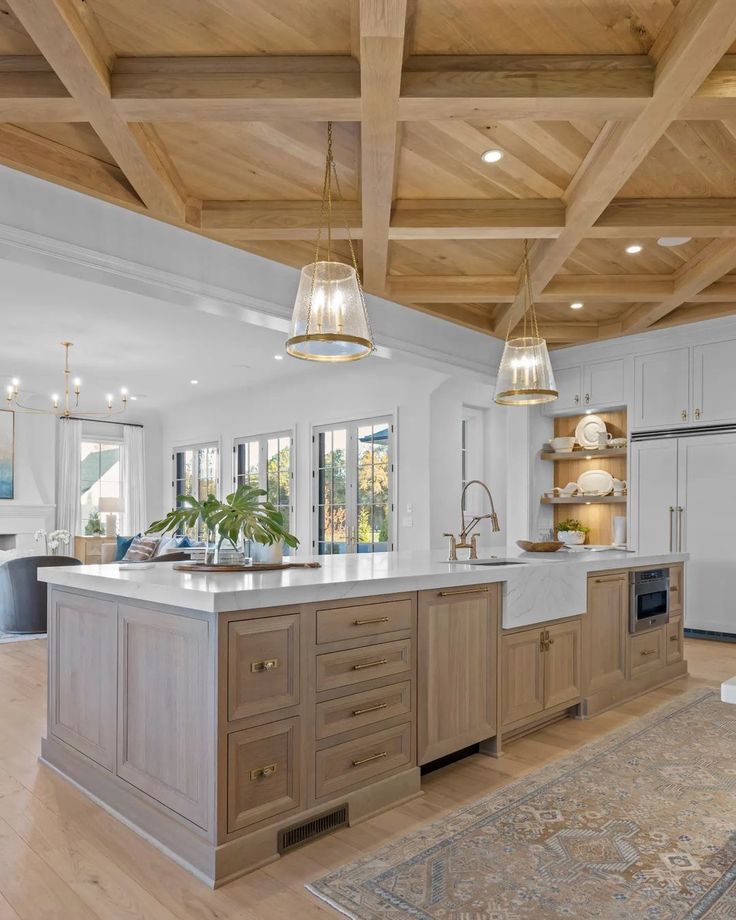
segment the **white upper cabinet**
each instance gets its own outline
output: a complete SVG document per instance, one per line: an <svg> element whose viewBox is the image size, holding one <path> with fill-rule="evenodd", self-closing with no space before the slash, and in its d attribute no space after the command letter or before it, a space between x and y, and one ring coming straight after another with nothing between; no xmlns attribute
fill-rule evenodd
<svg viewBox="0 0 736 920"><path fill-rule="evenodd" d="M692 422L697 423L717 423L736 419L736 340L727 340L694 347L692 351L693 386L692 391Z"/></svg>
<svg viewBox="0 0 736 920"><path fill-rule="evenodd" d="M543 410L544 414L551 415L573 412L578 409L614 407L624 404L624 359L615 359L610 361L598 362L553 370L559 394L559 399L545 405Z"/></svg>
<svg viewBox="0 0 736 920"><path fill-rule="evenodd" d="M624 403L624 361L620 359L608 361L588 364L583 366L583 403L584 407L593 406L616 406Z"/></svg>
<svg viewBox="0 0 736 920"><path fill-rule="evenodd" d="M690 399L690 349L686 347L667 351L638 356L635 359L635 409L632 427L641 429L687 425L691 422Z"/></svg>

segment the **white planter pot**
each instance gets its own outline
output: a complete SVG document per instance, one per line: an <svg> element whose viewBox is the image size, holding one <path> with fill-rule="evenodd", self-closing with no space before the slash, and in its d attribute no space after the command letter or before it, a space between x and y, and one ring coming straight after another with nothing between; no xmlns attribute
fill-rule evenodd
<svg viewBox="0 0 736 920"><path fill-rule="evenodd" d="M284 544L282 540L271 545L265 545L254 542L252 545L253 561L257 563L272 564L279 564L283 562L284 550Z"/></svg>
<svg viewBox="0 0 736 920"><path fill-rule="evenodd" d="M557 539L561 542L567 545L581 545L585 543L586 535L584 532L578 531L558 531L557 535Z"/></svg>

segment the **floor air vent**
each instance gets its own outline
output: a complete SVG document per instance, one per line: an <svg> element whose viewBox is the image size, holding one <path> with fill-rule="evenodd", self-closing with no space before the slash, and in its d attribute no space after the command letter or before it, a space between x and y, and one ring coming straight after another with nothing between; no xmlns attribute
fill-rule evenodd
<svg viewBox="0 0 736 920"><path fill-rule="evenodd" d="M278 852L282 854L288 852L324 835L328 834L348 824L348 805L344 804L331 811L294 826L279 831L278 838Z"/></svg>

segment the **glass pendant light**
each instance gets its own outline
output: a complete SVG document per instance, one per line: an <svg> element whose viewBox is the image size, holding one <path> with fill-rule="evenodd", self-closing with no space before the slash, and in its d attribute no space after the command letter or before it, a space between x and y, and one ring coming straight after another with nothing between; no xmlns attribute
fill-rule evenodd
<svg viewBox="0 0 736 920"><path fill-rule="evenodd" d="M532 295L528 255L528 242L525 241L522 268L524 291L527 303L524 314L522 336L509 338L511 330L509 329L497 377L494 399L496 403L514 406L526 406L550 402L558 398L558 394L546 342L539 334L537 318Z"/></svg>
<svg viewBox="0 0 736 920"><path fill-rule="evenodd" d="M346 220L345 227L352 265L332 260L332 184L334 179L338 200L341 196L333 152L332 123L327 126L327 149L320 216L314 262L303 267L293 310L291 334L286 343L286 353L302 359L325 362L341 362L357 360L371 354L375 349L363 292L359 276L353 241ZM320 259L323 227L326 223L326 259Z"/></svg>

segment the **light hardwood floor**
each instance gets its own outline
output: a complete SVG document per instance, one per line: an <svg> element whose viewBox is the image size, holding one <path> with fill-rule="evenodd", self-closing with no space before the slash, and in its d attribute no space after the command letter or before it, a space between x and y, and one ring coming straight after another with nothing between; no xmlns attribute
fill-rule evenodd
<svg viewBox="0 0 736 920"><path fill-rule="evenodd" d="M736 645L688 640L685 648L692 676L587 721L565 720L510 744L501 760L476 755L424 777L424 796L359 825L316 842L267 867L213 892L36 761L45 729L46 642L39 640L0 645L0 920L130 920L137 917L147 920L289 920L339 916L304 890L303 884L415 827L441 817L446 811L478 798L550 760L631 721L656 706L697 685L715 685L736 673Z"/></svg>

